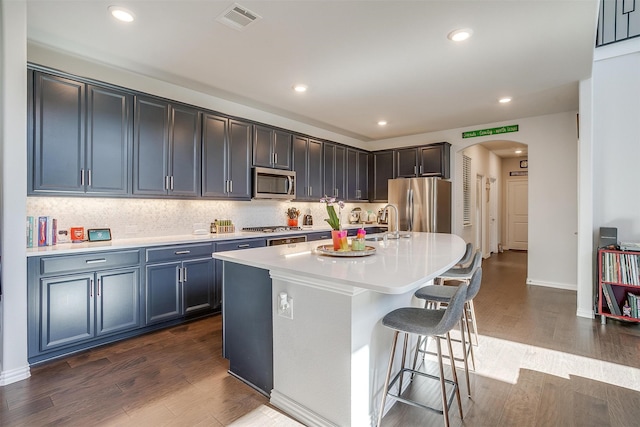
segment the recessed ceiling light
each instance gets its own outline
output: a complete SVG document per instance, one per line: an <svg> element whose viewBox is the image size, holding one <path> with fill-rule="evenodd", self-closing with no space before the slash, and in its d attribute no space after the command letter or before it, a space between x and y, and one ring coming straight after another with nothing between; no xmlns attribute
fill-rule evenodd
<svg viewBox="0 0 640 427"><path fill-rule="evenodd" d="M293 88L296 92L301 93L306 92L308 88L306 85L301 84L297 84L293 86Z"/></svg>
<svg viewBox="0 0 640 427"><path fill-rule="evenodd" d="M118 6L109 6L108 9L112 16L120 21L125 22L131 22L135 19L133 13L126 9Z"/></svg>
<svg viewBox="0 0 640 427"><path fill-rule="evenodd" d="M504 104L507 103L511 102L512 98L510 97L504 97L499 99L499 102Z"/></svg>
<svg viewBox="0 0 640 427"><path fill-rule="evenodd" d="M519 149L517 150L515 150L515 154L521 154L523 151Z"/></svg>
<svg viewBox="0 0 640 427"><path fill-rule="evenodd" d="M385 126L387 125L387 121L383 120L379 120L377 124L380 126Z"/></svg>
<svg viewBox="0 0 640 427"><path fill-rule="evenodd" d="M447 36L450 40L457 42L463 41L468 39L469 38L470 38L473 33L474 32L470 29L457 29L459 30L454 30L450 32Z"/></svg>

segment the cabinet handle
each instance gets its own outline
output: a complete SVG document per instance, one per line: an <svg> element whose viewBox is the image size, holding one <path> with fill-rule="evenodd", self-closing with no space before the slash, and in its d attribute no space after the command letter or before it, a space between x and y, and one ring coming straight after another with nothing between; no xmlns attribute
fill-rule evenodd
<svg viewBox="0 0 640 427"><path fill-rule="evenodd" d="M92 170L90 169L88 169L88 186L91 187L92 185Z"/></svg>
<svg viewBox="0 0 640 427"><path fill-rule="evenodd" d="M97 281L97 296L100 296L101 292L101 281L99 278Z"/></svg>
<svg viewBox="0 0 640 427"><path fill-rule="evenodd" d="M100 259L85 260L86 264L93 264L102 263L106 262L106 259L104 258Z"/></svg>
<svg viewBox="0 0 640 427"><path fill-rule="evenodd" d="M93 279L90 279L90 298L93 298L93 291L94 283Z"/></svg>
<svg viewBox="0 0 640 427"><path fill-rule="evenodd" d="M233 183L231 179L229 182L229 193L233 193Z"/></svg>
<svg viewBox="0 0 640 427"><path fill-rule="evenodd" d="M320 239L327 239L332 237L329 235L322 235L321 234Z"/></svg>
<svg viewBox="0 0 640 427"><path fill-rule="evenodd" d="M277 164L278 162L278 154L276 153L274 153L274 164Z"/></svg>
<svg viewBox="0 0 640 427"><path fill-rule="evenodd" d="M415 175L419 174L417 172L417 166L414 166L414 175Z"/></svg>
<svg viewBox="0 0 640 427"><path fill-rule="evenodd" d="M421 164L419 168L420 175L422 175L423 171L423 167Z"/></svg>
<svg viewBox="0 0 640 427"><path fill-rule="evenodd" d="M174 188L174 176L170 176L170 190L173 190Z"/></svg>
<svg viewBox="0 0 640 427"><path fill-rule="evenodd" d="M81 185L84 186L85 184L84 169L81 169L80 174Z"/></svg>
<svg viewBox="0 0 640 427"><path fill-rule="evenodd" d="M176 267L177 280L180 284L182 281L182 268L180 267Z"/></svg>
<svg viewBox="0 0 640 427"><path fill-rule="evenodd" d="M308 187L309 191L308 189L308 195L310 196L314 195L312 193L312 187L310 186Z"/></svg>
<svg viewBox="0 0 640 427"><path fill-rule="evenodd" d="M165 190L168 190L169 189L168 182L168 176L165 176L164 179L164 186Z"/></svg>
<svg viewBox="0 0 640 427"><path fill-rule="evenodd" d="M175 251L174 254L177 255L189 254L190 252L190 250L183 250L181 251Z"/></svg>
<svg viewBox="0 0 640 427"><path fill-rule="evenodd" d="M238 247L236 248L249 248L250 246L250 244L241 244L236 246Z"/></svg>
<svg viewBox="0 0 640 427"><path fill-rule="evenodd" d="M183 267L183 282L187 282L187 268L185 267Z"/></svg>

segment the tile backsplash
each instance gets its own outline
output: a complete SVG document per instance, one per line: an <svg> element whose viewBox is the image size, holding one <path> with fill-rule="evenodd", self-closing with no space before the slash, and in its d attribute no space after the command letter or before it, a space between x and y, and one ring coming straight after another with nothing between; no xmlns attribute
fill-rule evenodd
<svg viewBox="0 0 640 427"><path fill-rule="evenodd" d="M286 225L286 210L291 207L295 207L301 211L301 216L309 213L313 215L314 225L326 225L324 219L328 217L324 204L317 202L285 202L265 200L239 201L155 199L55 197L27 197L27 215L36 217L41 216L50 216L58 220L58 230L67 230L71 227L80 226L86 228L110 228L114 239L123 238L154 237L191 234L195 224L203 224L208 228L210 223L217 219L231 219L239 232L242 227L278 225ZM355 207L376 212L384 204L360 203L346 203L342 213L342 222L348 222L348 214ZM298 225L302 225L301 217Z"/></svg>

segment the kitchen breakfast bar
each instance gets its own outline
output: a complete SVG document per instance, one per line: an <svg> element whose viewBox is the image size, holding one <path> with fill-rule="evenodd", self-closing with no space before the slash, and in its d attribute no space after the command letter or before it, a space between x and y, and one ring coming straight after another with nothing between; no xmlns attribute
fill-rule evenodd
<svg viewBox="0 0 640 427"><path fill-rule="evenodd" d="M375 424L391 345L392 331L382 326L381 319L389 312L401 306L421 306L412 293L457 263L464 253L465 243L460 237L450 234L428 233L405 233L400 238L365 242L373 254L360 257L329 256L318 251L318 247L331 241L308 242L238 251L213 253L214 258L224 261L223 288L224 353L230 364L229 372L269 396L272 404L307 425L330 426L369 426Z"/></svg>

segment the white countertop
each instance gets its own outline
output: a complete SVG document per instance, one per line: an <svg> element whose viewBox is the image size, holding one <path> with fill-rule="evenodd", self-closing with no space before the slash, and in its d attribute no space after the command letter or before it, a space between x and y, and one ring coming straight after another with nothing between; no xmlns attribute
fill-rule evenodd
<svg viewBox="0 0 640 427"><path fill-rule="evenodd" d="M266 239L278 236L296 235L317 232L329 231L332 229L327 225L319 225L310 227L303 227L302 230L267 233L261 232L243 232L197 235L179 235L152 237L146 237L119 239L103 242L61 243L57 245L27 248L27 257L34 256L71 254L83 252L97 252L101 251L165 245L184 244L204 242L216 242L228 240L254 238L264 238ZM386 227L386 224L345 224L344 228L378 227L379 226Z"/></svg>
<svg viewBox="0 0 640 427"><path fill-rule="evenodd" d="M390 294L401 294L411 291L423 283L436 277L456 264L465 252L465 241L456 235L436 233L410 233L411 237L385 241L367 241L366 245L376 248L376 254L362 257L336 257L319 254L315 249L320 245L329 244L330 240L307 242L297 244L248 249L240 251L220 252L212 254L214 258L268 270L294 274L302 278L306 277L375 291Z"/></svg>

